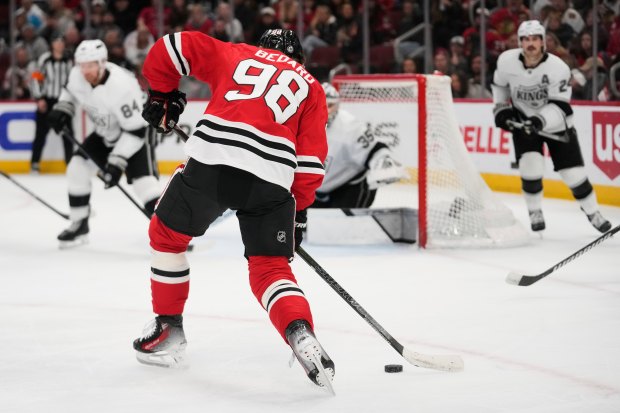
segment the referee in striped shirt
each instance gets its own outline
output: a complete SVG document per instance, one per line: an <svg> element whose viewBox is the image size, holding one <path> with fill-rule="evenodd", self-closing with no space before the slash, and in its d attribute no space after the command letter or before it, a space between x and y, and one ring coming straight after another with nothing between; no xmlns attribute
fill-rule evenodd
<svg viewBox="0 0 620 413"><path fill-rule="evenodd" d="M63 37L57 34L51 39L51 51L43 54L39 59L37 70L33 75L32 93L37 103L36 120L36 129L35 136L32 147L31 164L31 172L39 173L39 163L41 156L50 128L47 118L49 112L57 101L62 89L65 85L68 79L70 71L73 65L72 59L65 54L65 43ZM62 138L64 149L65 162L68 164L73 151L73 147L72 143Z"/></svg>

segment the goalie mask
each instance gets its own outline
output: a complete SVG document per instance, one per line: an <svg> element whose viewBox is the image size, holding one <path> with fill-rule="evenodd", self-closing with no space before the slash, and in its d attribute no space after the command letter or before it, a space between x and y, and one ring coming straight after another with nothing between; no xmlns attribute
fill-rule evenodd
<svg viewBox="0 0 620 413"><path fill-rule="evenodd" d="M260 47L277 50L294 60L303 65L305 61L303 49L297 36L294 31L285 29L268 29L263 33L257 45Z"/></svg>
<svg viewBox="0 0 620 413"><path fill-rule="evenodd" d="M537 20L529 20L521 23L518 29L518 46L522 47L521 39L524 37L535 35L541 36L542 40L542 45L543 52L545 51L546 39L546 32L544 26Z"/></svg>
<svg viewBox="0 0 620 413"><path fill-rule="evenodd" d="M339 93L334 86L329 83L325 82L322 85L326 96L326 100L328 111L328 125L330 125L338 114L340 99Z"/></svg>

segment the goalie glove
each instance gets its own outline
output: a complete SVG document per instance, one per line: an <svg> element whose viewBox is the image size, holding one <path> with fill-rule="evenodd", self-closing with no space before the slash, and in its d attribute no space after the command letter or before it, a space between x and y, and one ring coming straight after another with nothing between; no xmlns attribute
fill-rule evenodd
<svg viewBox="0 0 620 413"><path fill-rule="evenodd" d="M409 177L405 169L399 162L392 158L387 148L384 148L375 153L368 163L369 171L366 178L369 188L369 189L374 190L382 186L397 182L403 179L408 179Z"/></svg>
<svg viewBox="0 0 620 413"><path fill-rule="evenodd" d="M510 123L517 121L514 110L511 104L505 103L497 103L494 108L493 111L495 119L495 123L496 127L500 128L507 131L512 131L515 127Z"/></svg>
<svg viewBox="0 0 620 413"><path fill-rule="evenodd" d="M152 126L156 128L158 132L163 133L168 132L173 129L178 122L180 116L184 110L187 102L185 93L175 90L165 93L149 89L149 95L141 116Z"/></svg>

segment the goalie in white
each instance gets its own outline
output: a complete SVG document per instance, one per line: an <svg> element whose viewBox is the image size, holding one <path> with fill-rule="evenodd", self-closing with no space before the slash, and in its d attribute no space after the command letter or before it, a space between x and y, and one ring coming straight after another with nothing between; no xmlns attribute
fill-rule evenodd
<svg viewBox="0 0 620 413"><path fill-rule="evenodd" d="M78 45L75 54L76 66L71 70L67 84L62 91L58 102L47 116L51 126L58 133L66 133L66 128L72 121L76 104L80 104L94 125L94 130L81 144L87 155L78 150L71 159L67 171L71 226L58 236L61 248L85 242L89 230L88 221L90 210L91 178L103 168L106 189L116 185L124 172L148 212L152 213L161 191L158 184L154 154L149 145L152 130L142 118L144 95L134 75L121 67L107 61L108 54L105 44L100 40L85 40Z"/></svg>
<svg viewBox="0 0 620 413"><path fill-rule="evenodd" d="M612 225L601 215L593 188L585 173L583 159L573 122L573 111L569 102L572 94L570 82L571 73L569 67L558 57L545 52L545 29L536 19L522 22L518 29L519 48L505 51L499 56L492 86L496 126L512 132L516 156L522 181L522 188L527 206L533 231L545 230L545 223L542 211L544 161L543 152L543 143L547 145L554 167L579 203L592 225L601 232L607 232Z"/></svg>
<svg viewBox="0 0 620 413"><path fill-rule="evenodd" d="M328 142L328 153L325 164L325 175L322 185L317 191L313 208L367 208L373 203L377 190L381 186L396 182L408 178L408 174L401 164L392 157L391 151L387 145L375 139L364 123L355 118L352 114L339 108L340 98L338 91L329 83L322 83L326 95L328 110L327 134Z"/></svg>

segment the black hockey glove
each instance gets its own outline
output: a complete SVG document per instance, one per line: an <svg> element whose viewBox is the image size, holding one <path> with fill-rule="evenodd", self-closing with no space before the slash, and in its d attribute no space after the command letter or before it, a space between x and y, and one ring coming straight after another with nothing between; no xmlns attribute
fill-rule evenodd
<svg viewBox="0 0 620 413"><path fill-rule="evenodd" d="M297 251L301 244L303 239L303 235L306 230L307 226L307 209L296 212L294 227L294 231L295 251Z"/></svg>
<svg viewBox="0 0 620 413"><path fill-rule="evenodd" d="M124 158L115 154L111 154L108 156L108 160L104 168L103 180L105 181L105 189L108 189L112 187L117 185L121 177L127 166L127 160Z"/></svg>
<svg viewBox="0 0 620 413"><path fill-rule="evenodd" d="M163 133L168 132L173 129L178 122L180 116L184 110L187 102L185 93L176 90L166 93L149 90L149 95L141 116L152 126L156 128L158 132Z"/></svg>
<svg viewBox="0 0 620 413"><path fill-rule="evenodd" d="M543 121L539 116L534 116L529 118L523 122L523 130L525 134L530 136L533 135L537 135L543 128Z"/></svg>
<svg viewBox="0 0 620 413"><path fill-rule="evenodd" d="M494 106L495 126L504 130L511 131L515 128L511 124L511 122L515 122L517 121L513 107L509 104L505 103L499 103Z"/></svg>
<svg viewBox="0 0 620 413"><path fill-rule="evenodd" d="M52 110L48 113L47 119L49 124L55 132L59 134L65 127L70 127L72 122L72 118L74 114L74 105L70 102L60 101L53 106Z"/></svg>

